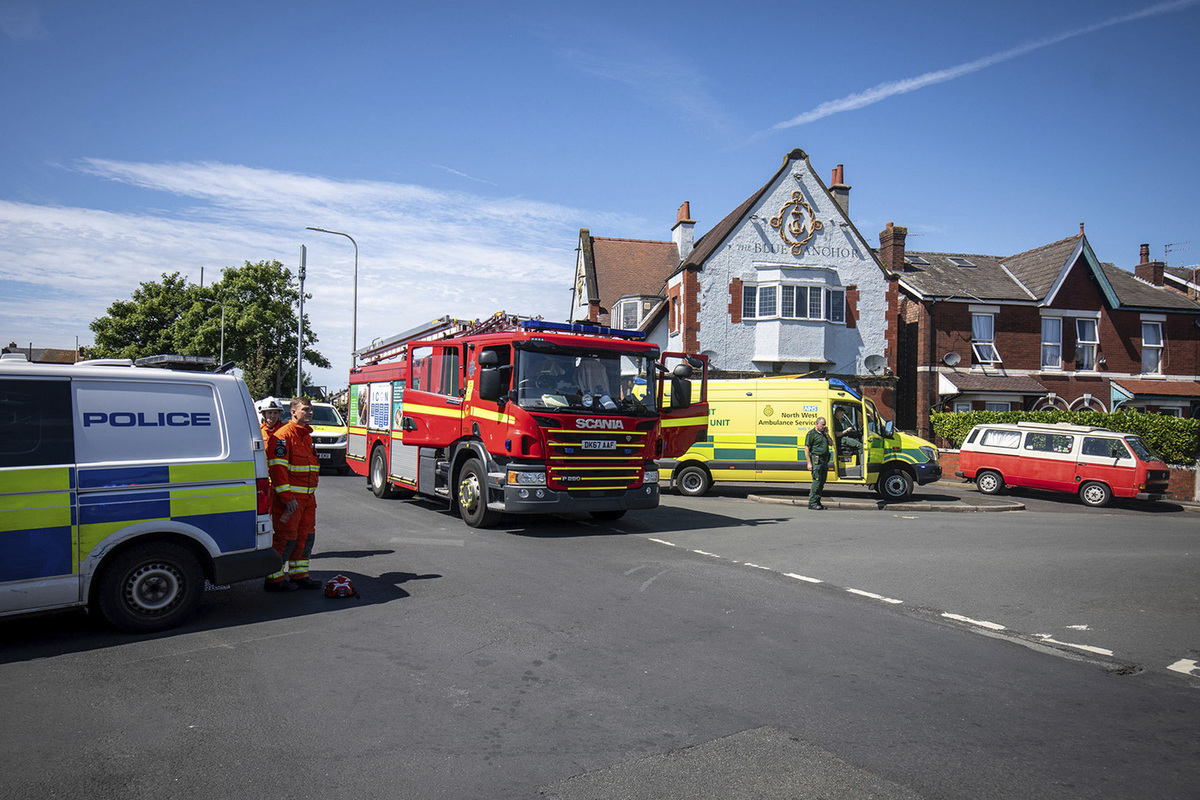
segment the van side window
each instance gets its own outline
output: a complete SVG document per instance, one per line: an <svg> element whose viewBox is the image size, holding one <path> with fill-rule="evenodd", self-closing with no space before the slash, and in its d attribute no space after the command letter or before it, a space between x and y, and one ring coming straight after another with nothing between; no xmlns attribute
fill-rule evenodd
<svg viewBox="0 0 1200 800"><path fill-rule="evenodd" d="M1015 449L1019 447L1021 438L1021 434L1015 431L991 430L987 430L982 437L980 444L983 446L991 446Z"/></svg>
<svg viewBox="0 0 1200 800"><path fill-rule="evenodd" d="M973 443L976 438L977 438L979 431L977 428L973 428L969 434L966 441L967 444Z"/></svg>
<svg viewBox="0 0 1200 800"><path fill-rule="evenodd" d="M1074 437L1070 435L1039 433L1030 433L1026 435L1025 446L1026 450L1064 454L1069 454L1073 450Z"/></svg>
<svg viewBox="0 0 1200 800"><path fill-rule="evenodd" d="M65 380L0 380L0 467L20 467L71 464L74 460L70 383Z"/></svg>
<svg viewBox="0 0 1200 800"><path fill-rule="evenodd" d="M1129 455L1123 443L1117 440L1109 438L1084 436L1081 455L1106 458L1127 458Z"/></svg>

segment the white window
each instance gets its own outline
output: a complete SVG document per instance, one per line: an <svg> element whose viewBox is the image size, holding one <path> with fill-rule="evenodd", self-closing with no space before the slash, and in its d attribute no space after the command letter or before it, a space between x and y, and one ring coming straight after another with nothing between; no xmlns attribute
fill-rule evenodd
<svg viewBox="0 0 1200 800"><path fill-rule="evenodd" d="M991 412L1001 412L1001 413L1010 411L1012 405L1008 402L985 402L985 410Z"/></svg>
<svg viewBox="0 0 1200 800"><path fill-rule="evenodd" d="M829 301L827 304L829 309L829 319L830 323L845 323L846 319L846 294L844 290L838 289L828 289Z"/></svg>
<svg viewBox="0 0 1200 800"><path fill-rule="evenodd" d="M641 302L637 299L631 299L618 302L617 307L617 314L613 315L617 319L618 323L617 327L628 330L636 329L640 321L640 310Z"/></svg>
<svg viewBox="0 0 1200 800"><path fill-rule="evenodd" d="M969 402L963 402L955 401L953 409L954 413L969 413L972 409L972 404Z"/></svg>
<svg viewBox="0 0 1200 800"><path fill-rule="evenodd" d="M1162 323L1155 321L1142 321L1142 374L1161 374L1162 370L1163 338L1162 333Z"/></svg>
<svg viewBox="0 0 1200 800"><path fill-rule="evenodd" d="M972 346L976 362L988 364L1000 363L1001 357L994 345L994 314L972 313Z"/></svg>
<svg viewBox="0 0 1200 800"><path fill-rule="evenodd" d="M988 429L984 434L980 442L981 445L1015 449L1019 447L1021 439L1021 434L1015 431L992 430Z"/></svg>
<svg viewBox="0 0 1200 800"><path fill-rule="evenodd" d="M1076 353L1075 366L1077 371L1094 371L1097 367L1097 355L1099 343L1098 338L1097 321L1093 319L1078 318L1076 322Z"/></svg>
<svg viewBox="0 0 1200 800"><path fill-rule="evenodd" d="M1044 317L1041 321L1042 333L1041 356L1041 368L1046 369L1061 369L1062 363L1061 359L1062 341L1062 319L1058 317Z"/></svg>
<svg viewBox="0 0 1200 800"><path fill-rule="evenodd" d="M743 320L778 318L822 320L844 324L846 315L845 290L839 289L789 284L758 284L754 285L743 285L742 316Z"/></svg>
<svg viewBox="0 0 1200 800"><path fill-rule="evenodd" d="M743 288L743 302L742 319L754 319L757 315L757 286L751 285L745 285Z"/></svg>

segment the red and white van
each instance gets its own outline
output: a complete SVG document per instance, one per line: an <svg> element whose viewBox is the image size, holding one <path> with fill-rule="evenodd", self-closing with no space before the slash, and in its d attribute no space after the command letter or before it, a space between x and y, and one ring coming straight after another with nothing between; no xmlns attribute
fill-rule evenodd
<svg viewBox="0 0 1200 800"><path fill-rule="evenodd" d="M1143 500L1160 500L1167 490L1170 475L1168 466L1135 435L1115 432L1105 428L1072 425L1020 422L1016 424L979 424L970 431L960 450L958 476L974 481L983 494L998 494L1006 487L1020 487L1076 493L1084 504L1098 507L1107 505L1113 496Z"/></svg>

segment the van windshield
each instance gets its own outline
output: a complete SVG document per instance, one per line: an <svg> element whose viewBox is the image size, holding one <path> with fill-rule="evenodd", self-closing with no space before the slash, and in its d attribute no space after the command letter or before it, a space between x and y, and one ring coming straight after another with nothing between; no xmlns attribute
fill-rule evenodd
<svg viewBox="0 0 1200 800"><path fill-rule="evenodd" d="M336 408L332 406L313 405L313 412L312 425L341 427L345 424Z"/></svg>
<svg viewBox="0 0 1200 800"><path fill-rule="evenodd" d="M1162 459L1156 454L1137 436L1126 436L1125 441L1141 461L1161 461Z"/></svg>

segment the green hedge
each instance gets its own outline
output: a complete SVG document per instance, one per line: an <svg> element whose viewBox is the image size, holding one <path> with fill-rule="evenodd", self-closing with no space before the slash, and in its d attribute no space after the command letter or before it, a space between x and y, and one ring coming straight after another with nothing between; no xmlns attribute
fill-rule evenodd
<svg viewBox="0 0 1200 800"><path fill-rule="evenodd" d="M1031 421L1050 424L1061 423L1108 428L1114 431L1137 434L1148 447L1169 464L1195 465L1200 447L1200 419L1188 419L1121 409L1116 412L1044 410L999 412L977 411L957 413L935 412L931 414L931 427L938 437L959 447L974 425L985 423L1015 423L1019 421Z"/></svg>

